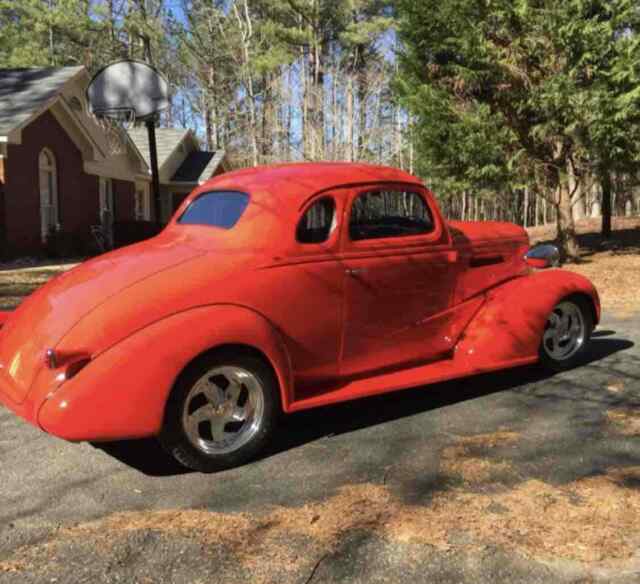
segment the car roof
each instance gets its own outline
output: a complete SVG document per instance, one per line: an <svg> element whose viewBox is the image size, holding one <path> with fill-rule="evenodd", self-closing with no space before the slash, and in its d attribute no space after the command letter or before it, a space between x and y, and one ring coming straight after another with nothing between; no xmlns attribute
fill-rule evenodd
<svg viewBox="0 0 640 584"><path fill-rule="evenodd" d="M329 189L360 184L368 184L382 182L392 182L416 184L422 184L418 178L404 171L389 167L358 163L338 162L317 162L313 163L298 163L252 167L223 174L208 181L201 187L200 191L212 188L236 190L252 193L258 191L282 198L293 199L294 204L305 201L309 196Z"/></svg>

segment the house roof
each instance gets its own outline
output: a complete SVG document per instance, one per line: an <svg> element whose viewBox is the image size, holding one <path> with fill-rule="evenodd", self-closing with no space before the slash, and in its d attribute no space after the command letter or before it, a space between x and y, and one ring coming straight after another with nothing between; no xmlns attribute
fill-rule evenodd
<svg viewBox="0 0 640 584"><path fill-rule="evenodd" d="M156 141L158 165L160 170L164 164L182 141L188 136L191 130L185 129L163 128L156 128ZM149 168L151 167L150 158L150 153L148 139L148 135L146 127L137 127L128 130L128 134L138 150L141 154Z"/></svg>
<svg viewBox="0 0 640 584"><path fill-rule="evenodd" d="M215 152L205 151L193 151L187 156L172 178L172 182L178 182L199 183L211 178L214 173L224 159L225 153L224 149Z"/></svg>
<svg viewBox="0 0 640 584"><path fill-rule="evenodd" d="M66 83L85 70L84 67L64 67L60 68L0 69L0 136L4 136L13 130L21 127L43 108L49 101L56 97Z"/></svg>

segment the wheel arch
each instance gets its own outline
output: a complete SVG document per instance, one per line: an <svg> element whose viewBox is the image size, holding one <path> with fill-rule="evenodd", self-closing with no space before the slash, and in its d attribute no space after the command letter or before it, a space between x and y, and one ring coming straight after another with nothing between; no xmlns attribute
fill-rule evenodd
<svg viewBox="0 0 640 584"><path fill-rule="evenodd" d="M583 303L590 310L594 327L599 324L600 314L599 307L596 302L592 296L582 291L573 293L561 299L562 300L576 300Z"/></svg>
<svg viewBox="0 0 640 584"><path fill-rule="evenodd" d="M600 314L599 296L592 283L581 275L565 270L556 269L536 272L506 282L487 292L484 304L466 328L460 341L456 347L456 355L465 362L470 374L514 365L538 361L538 351L547 317L555 305L563 299L571 297L587 300L594 316L594 325L599 322Z"/></svg>
<svg viewBox="0 0 640 584"><path fill-rule="evenodd" d="M241 355L250 356L259 359L271 370L278 385L279 407L283 412L284 408L284 397L282 393L283 385L280 381L280 377L277 370L272 361L265 352L252 345L243 343L222 343L203 350L189 361L178 374L172 386L171 394L180 382L193 368L198 366L203 361L215 356L226 353L233 354L234 356Z"/></svg>
<svg viewBox="0 0 640 584"><path fill-rule="evenodd" d="M271 369L277 382L280 401L279 406L282 411L287 411L293 395L293 377L290 356L280 333L275 325L259 312L245 306L225 304L193 309L197 311L209 310L211 315L217 317L216 321L222 325L215 333L202 337L191 344L192 348L190 357L183 360L180 370L175 373L166 402L181 377L192 367L208 356L227 351L253 355L263 361ZM230 331L225 330L225 324L229 327Z"/></svg>
<svg viewBox="0 0 640 584"><path fill-rule="evenodd" d="M274 371L278 382L282 409L286 412L293 390L293 374L288 352L278 328L262 315L244 306L232 305L211 305L194 308L168 316L138 331L96 357L75 377L66 382L39 407L38 423L47 432L71 441L103 441L156 436L162 428L167 402L178 378L189 365L204 354L225 347L241 347L243 351L258 352ZM122 375L122 371L132 371L131 375Z"/></svg>

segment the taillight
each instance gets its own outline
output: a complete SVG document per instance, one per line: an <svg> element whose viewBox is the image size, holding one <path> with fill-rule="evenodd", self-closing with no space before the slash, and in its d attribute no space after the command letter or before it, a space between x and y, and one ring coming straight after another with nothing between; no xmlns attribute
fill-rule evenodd
<svg viewBox="0 0 640 584"><path fill-rule="evenodd" d="M58 358L56 352L52 349L48 349L45 354L45 365L50 369L56 369L58 366Z"/></svg>

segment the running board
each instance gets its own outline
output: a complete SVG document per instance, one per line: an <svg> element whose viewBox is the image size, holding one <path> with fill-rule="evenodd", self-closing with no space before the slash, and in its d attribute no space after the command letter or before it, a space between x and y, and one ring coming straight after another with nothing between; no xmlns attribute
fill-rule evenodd
<svg viewBox="0 0 640 584"><path fill-rule="evenodd" d="M369 377L339 382L334 388L330 388L309 397L305 397L292 402L287 411L292 412L353 400L365 397L388 393L403 389L408 389L468 376L531 364L537 361L536 357L521 358L480 368L470 368L461 364L461 357L454 358L435 362L399 371L389 372Z"/></svg>

